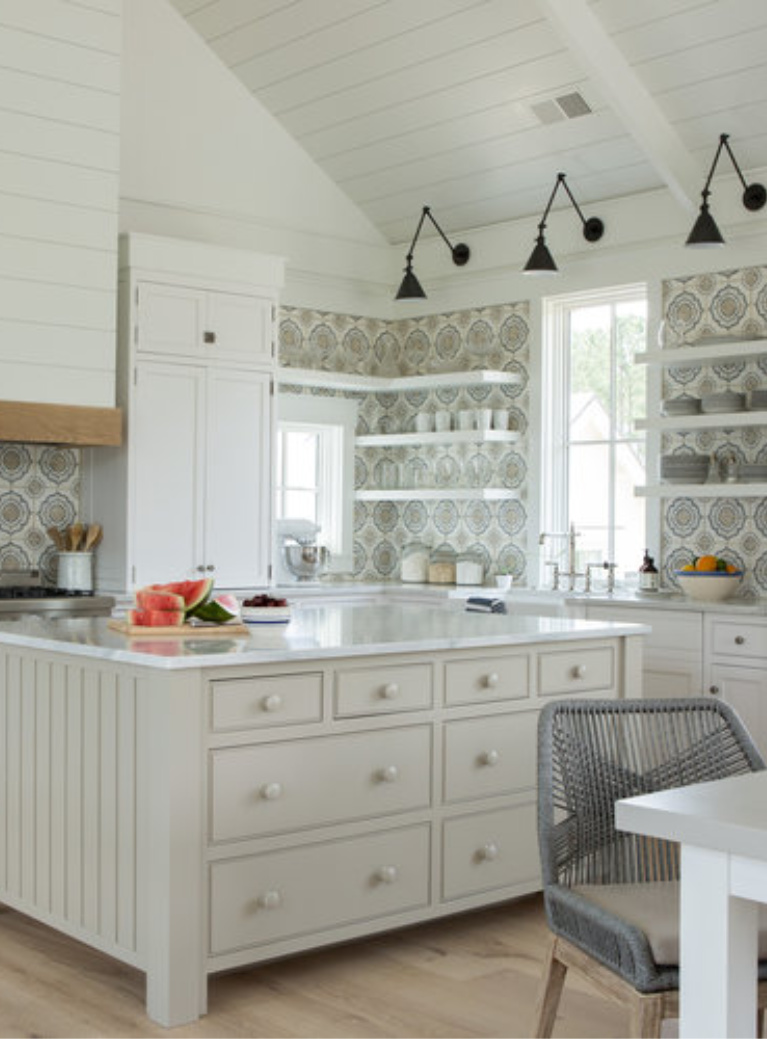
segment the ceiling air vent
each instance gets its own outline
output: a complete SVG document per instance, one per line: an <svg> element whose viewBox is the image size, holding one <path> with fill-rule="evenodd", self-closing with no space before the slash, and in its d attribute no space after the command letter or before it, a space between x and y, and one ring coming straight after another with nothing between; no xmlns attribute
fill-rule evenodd
<svg viewBox="0 0 767 1039"><path fill-rule="evenodd" d="M571 92L552 99L548 99L531 104L533 112L542 124L549 124L590 114L592 110L581 94L577 92Z"/></svg>

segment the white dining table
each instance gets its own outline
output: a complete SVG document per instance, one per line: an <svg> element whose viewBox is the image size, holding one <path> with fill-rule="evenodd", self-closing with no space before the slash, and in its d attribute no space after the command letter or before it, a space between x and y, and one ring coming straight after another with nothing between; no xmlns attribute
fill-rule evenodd
<svg viewBox="0 0 767 1039"><path fill-rule="evenodd" d="M756 1036L757 975L757 944L759 903L767 903L767 770L621 800L616 803L616 826L620 829L681 843L680 976L680 1039Z"/></svg>

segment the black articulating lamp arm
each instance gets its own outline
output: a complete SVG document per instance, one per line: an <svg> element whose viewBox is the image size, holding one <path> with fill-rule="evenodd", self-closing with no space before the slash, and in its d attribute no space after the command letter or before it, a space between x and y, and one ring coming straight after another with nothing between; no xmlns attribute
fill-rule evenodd
<svg viewBox="0 0 767 1039"><path fill-rule="evenodd" d="M564 188L583 225L583 237L590 242L595 242L600 240L604 232L604 225L602 219L595 217L585 218L572 193L566 181L566 175L560 172L557 176L557 180L538 229L543 230L546 224L546 219L560 185Z"/></svg>
<svg viewBox="0 0 767 1039"><path fill-rule="evenodd" d="M729 134L724 133L720 135L718 147L702 193L704 207L706 206L710 195L710 185L721 153L723 148L727 151L736 172L743 186L743 194L742 199L744 207L751 211L756 211L764 207L767 197L767 191L763 185L758 183L747 184L729 144Z"/></svg>
<svg viewBox="0 0 767 1039"><path fill-rule="evenodd" d="M459 243L453 246L432 214L430 206L424 206L409 250L406 258L407 264L412 264L415 246L421 231L424 221L427 216L449 248L451 252L454 264L461 266L465 265L468 261L470 257L470 250L467 244Z"/></svg>

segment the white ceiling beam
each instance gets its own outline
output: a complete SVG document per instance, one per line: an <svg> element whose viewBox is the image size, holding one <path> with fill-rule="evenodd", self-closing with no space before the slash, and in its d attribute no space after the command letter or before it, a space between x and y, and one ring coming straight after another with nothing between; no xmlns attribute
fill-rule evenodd
<svg viewBox="0 0 767 1039"><path fill-rule="evenodd" d="M586 0L539 0L541 9L562 39L581 63L585 72L601 89L606 100L622 120L627 132L631 134L672 193L685 208L693 210L698 206L699 185L705 172L700 170L674 129L615 43L610 37Z"/></svg>

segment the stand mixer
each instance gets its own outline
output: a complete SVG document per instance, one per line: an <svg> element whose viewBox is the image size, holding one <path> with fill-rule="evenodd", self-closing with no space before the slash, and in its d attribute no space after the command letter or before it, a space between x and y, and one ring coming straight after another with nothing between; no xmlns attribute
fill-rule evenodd
<svg viewBox="0 0 767 1039"><path fill-rule="evenodd" d="M277 584L293 583L297 581L306 582L317 580L326 570L329 562L329 549L317 543L317 537L321 528L313 522L303 519L284 518L277 521L276 528L276 571L275 576Z"/></svg>

